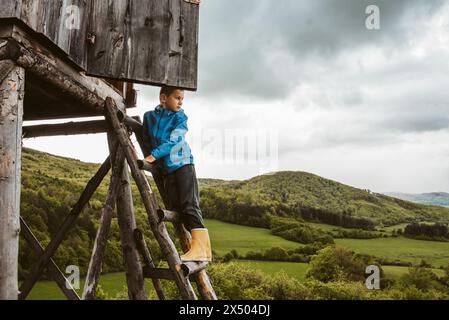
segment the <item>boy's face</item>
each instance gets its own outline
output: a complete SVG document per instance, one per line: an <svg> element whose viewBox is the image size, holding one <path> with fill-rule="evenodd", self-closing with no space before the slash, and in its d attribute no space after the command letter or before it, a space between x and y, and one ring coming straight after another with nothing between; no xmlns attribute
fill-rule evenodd
<svg viewBox="0 0 449 320"><path fill-rule="evenodd" d="M183 103L184 95L184 91L182 90L177 89L167 97L164 93L160 97L161 103L165 108L170 110L174 112L178 112L181 108Z"/></svg>

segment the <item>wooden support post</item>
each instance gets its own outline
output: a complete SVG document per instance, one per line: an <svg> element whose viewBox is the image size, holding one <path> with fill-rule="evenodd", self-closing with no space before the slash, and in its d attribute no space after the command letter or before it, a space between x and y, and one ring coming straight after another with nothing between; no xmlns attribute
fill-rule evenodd
<svg viewBox="0 0 449 320"><path fill-rule="evenodd" d="M103 207L99 226L93 248L82 297L83 300L96 300L96 291L101 273L103 260L106 248L107 241L118 192L121 181L121 175L123 168L125 159L121 149L116 147L114 150L116 154L111 154L111 159L116 158L115 162L118 166L112 167L112 173L107 197Z"/></svg>
<svg viewBox="0 0 449 320"><path fill-rule="evenodd" d="M17 300L18 294L18 258L20 223L20 196L21 174L21 138L23 115L23 106L25 71L16 65L10 60L0 61L0 138L0 300Z"/></svg>
<svg viewBox="0 0 449 320"><path fill-rule="evenodd" d="M52 259L50 259L48 266L51 275L61 290L69 300L80 300L80 298L75 290L68 281L63 273ZM21 228L21 234L30 246L37 256L41 256L44 252L44 248L40 244L36 237L34 235L31 230L22 218L20 218Z"/></svg>
<svg viewBox="0 0 449 320"><path fill-rule="evenodd" d="M30 272L20 287L19 299L23 300L26 299L32 288L39 278L50 259L64 239L67 233L74 224L77 218L100 184L109 171L111 166L110 159L109 156L101 166L95 175L88 183L78 201L71 210L71 211L65 219L60 228L45 250L44 254L39 259Z"/></svg>
<svg viewBox="0 0 449 320"><path fill-rule="evenodd" d="M217 300L217 297L207 274L206 270L202 270L194 275L193 276L197 284L198 289L204 300ZM167 196L164 187L163 178L161 174L145 161L139 160L138 163L140 169L149 171L152 175L165 206L167 208ZM191 236L189 232L185 229L181 223L174 220L173 222L177 235L180 239L182 248L184 252L188 252L190 250ZM137 124L137 119L130 120L120 112L118 112L119 119L123 119L126 125L128 125L134 132L137 137L142 136L143 125L138 123ZM143 144L139 142L143 152ZM164 217L165 219L165 212Z"/></svg>
<svg viewBox="0 0 449 320"><path fill-rule="evenodd" d="M50 124L30 126L23 127L23 138L30 138L41 137L54 136L75 135L90 134L103 133L108 131L107 123L103 120L98 121L72 122L56 124Z"/></svg>
<svg viewBox="0 0 449 320"><path fill-rule="evenodd" d="M136 242L138 250L143 259L143 261L146 267L150 268L154 268L156 267L151 257L150 251L149 250L146 244L143 234L139 229L135 229L134 232L134 238ZM158 296L160 300L166 300L163 288L160 280L158 279L152 279L152 282Z"/></svg>
<svg viewBox="0 0 449 320"><path fill-rule="evenodd" d="M115 158L112 163L113 171L115 167L123 167L119 173L121 181L117 197L117 217L120 231L120 235L125 267L129 298L132 300L147 300L142 266L139 259L139 255L134 238L133 232L136 228L136 224L134 212L130 178L125 160L121 164L116 163ZM111 155L114 153L114 145L118 142L113 134L108 133L108 141ZM123 147L120 147L121 152L123 152Z"/></svg>
<svg viewBox="0 0 449 320"><path fill-rule="evenodd" d="M158 207L155 195L153 193L147 179L142 171L137 167L137 156L130 140L124 127L120 122L117 116L117 107L112 99L106 98L105 111L107 118L110 122L119 142L125 153L126 158L131 170L131 172L139 190L142 200L147 212L149 223L156 239L160 246L163 254L167 260L170 269L174 271L175 281L179 289L183 299L194 300L198 299L188 279L183 274L179 267L181 263L180 257L177 253L176 248L167 231L165 225L158 222L157 211Z"/></svg>

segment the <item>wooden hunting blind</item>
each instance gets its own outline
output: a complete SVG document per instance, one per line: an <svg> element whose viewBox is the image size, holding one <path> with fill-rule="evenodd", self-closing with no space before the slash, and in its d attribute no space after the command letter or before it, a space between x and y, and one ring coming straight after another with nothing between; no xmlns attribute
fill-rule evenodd
<svg viewBox="0 0 449 320"><path fill-rule="evenodd" d="M126 115L126 109L136 106L136 92L133 88L133 83L176 86L189 90L197 90L199 0L0 0L0 299L25 299L44 270L48 270L68 299L80 299L75 290L68 285L64 275L51 258L106 174L112 169L109 188L102 211L101 220L92 254L82 298L94 299L99 278L112 214L116 207L130 299L147 299L143 278L151 278L159 299L166 299L159 279L175 280L182 299L198 299L189 281L194 280L203 299L217 299L206 270L207 263L183 263L165 227L166 222L173 223L184 253L189 249L191 238L183 226L178 213L161 208L142 170L150 170L167 209L166 198L161 173L147 163L138 160L136 151L129 137L133 132L142 147L142 124L139 118L131 118ZM110 154L86 187L55 235L46 248L41 245L20 215L21 139L44 136L87 134L106 132ZM128 166L137 185L148 216L148 223L170 268L166 269L156 268L135 219ZM18 289L18 243L19 235L24 237L34 252L40 257ZM103 115L104 120L23 126L23 121L71 118Z"/></svg>
<svg viewBox="0 0 449 320"><path fill-rule="evenodd" d="M167 84L194 90L197 86L197 74L199 6L185 0L14 0L0 0L0 18L17 18L33 30L49 39L55 44L74 62L89 75L145 84Z"/></svg>

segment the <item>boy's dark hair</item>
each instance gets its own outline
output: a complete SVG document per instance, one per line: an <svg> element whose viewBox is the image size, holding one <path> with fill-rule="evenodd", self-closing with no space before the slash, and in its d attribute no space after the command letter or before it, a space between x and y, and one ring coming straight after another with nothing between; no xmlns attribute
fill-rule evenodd
<svg viewBox="0 0 449 320"><path fill-rule="evenodd" d="M167 97L171 95L174 91L179 90L183 90L183 89L177 87L171 86L164 85L166 86L162 86L160 91L160 95L165 94Z"/></svg>

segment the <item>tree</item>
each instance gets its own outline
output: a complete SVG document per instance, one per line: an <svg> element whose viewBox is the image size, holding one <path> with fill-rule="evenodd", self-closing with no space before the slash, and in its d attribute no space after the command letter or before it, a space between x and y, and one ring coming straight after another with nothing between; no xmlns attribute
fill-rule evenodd
<svg viewBox="0 0 449 320"><path fill-rule="evenodd" d="M329 246L319 251L317 255L311 258L310 267L307 273L307 277L315 279L324 282L344 280L351 280L356 281L365 279L365 272L366 266L375 264L371 256L357 254L342 247L336 246Z"/></svg>

